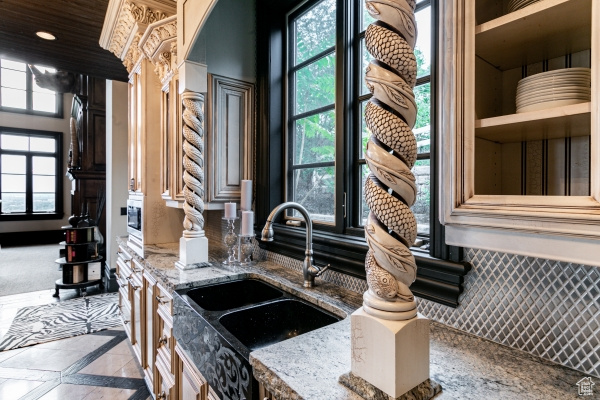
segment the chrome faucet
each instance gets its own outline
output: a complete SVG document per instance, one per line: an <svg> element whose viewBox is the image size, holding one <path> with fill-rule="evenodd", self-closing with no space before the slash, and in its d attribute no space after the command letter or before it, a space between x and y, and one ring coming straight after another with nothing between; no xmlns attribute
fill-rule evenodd
<svg viewBox="0 0 600 400"><path fill-rule="evenodd" d="M270 214L262 231L261 241L273 241L274 232L272 226L273 220L284 210L290 208L298 210L303 216L306 223L306 245L305 258L303 264L303 275L304 281L303 286L307 288L315 287L314 278L320 276L324 271L328 269L330 265L319 267L313 264L312 235L312 221L306 209L300 204L293 202L285 202L275 207Z"/></svg>

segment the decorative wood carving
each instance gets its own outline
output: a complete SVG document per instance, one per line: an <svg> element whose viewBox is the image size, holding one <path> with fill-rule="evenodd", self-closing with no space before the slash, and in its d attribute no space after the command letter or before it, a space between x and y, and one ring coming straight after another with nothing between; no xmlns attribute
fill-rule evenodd
<svg viewBox="0 0 600 400"><path fill-rule="evenodd" d="M149 26L140 41L139 46L143 51L145 56L150 59L155 66L155 71L163 84L171 79L174 73L176 64L177 16L166 18Z"/></svg>
<svg viewBox="0 0 600 400"><path fill-rule="evenodd" d="M110 0L107 12L107 16L100 39L100 46L110 51L122 60L130 74L135 65L139 62L140 57L144 54L138 47L141 37L146 30L147 26L156 22L167 18L176 14L176 5L173 1L139 0L133 2L125 0ZM176 32L176 25L173 30Z"/></svg>
<svg viewBox="0 0 600 400"><path fill-rule="evenodd" d="M185 229L183 237L196 237L203 234L204 219L202 214L204 209L204 97L202 94L191 92L184 92L181 97L184 108L183 115L184 156L183 161L185 171L183 177L185 184L183 191L185 200L184 207L185 217L183 225Z"/></svg>
<svg viewBox="0 0 600 400"><path fill-rule="evenodd" d="M377 0L366 0L366 9L377 21L369 25L365 34L365 42L367 49L375 58L366 69L366 84L373 96L367 106L365 118L367 126L373 134L368 143L365 158L371 172L365 183L365 199L370 211L365 229L365 234L369 248L365 261L365 267L369 289L364 295L363 309L367 313L376 317L389 320L404 320L414 318L417 313L414 297L409 288L416 278L416 264L409 247L416 240L417 227L415 218L410 208L416 197L415 178L410 170L416 159L416 142L411 130L415 123L417 111L413 90L416 80L416 60L413 47L416 40L416 27L414 13L415 1L399 0L383 1Z"/></svg>

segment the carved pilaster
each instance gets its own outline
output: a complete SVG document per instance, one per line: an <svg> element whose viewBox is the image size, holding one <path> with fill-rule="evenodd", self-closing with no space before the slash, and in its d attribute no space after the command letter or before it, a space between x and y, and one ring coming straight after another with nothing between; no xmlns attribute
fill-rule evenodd
<svg viewBox="0 0 600 400"><path fill-rule="evenodd" d="M369 290L364 295L363 309L367 313L378 318L390 320L407 320L417 316L416 303L409 287L416 278L416 263L409 248L416 238L416 220L410 208L416 200L416 184L411 169L416 159L416 142L412 129L416 120L417 110L413 88L416 82L416 60L413 49L416 39L416 26L414 12L415 1L397 0L384 1L376 0L366 0L366 7L370 15L378 20L366 29L365 38L367 50L375 58L366 69L366 85L373 95L365 110L365 121L372 134L368 142L365 156L370 172L365 184L365 200L371 210L364 230L369 248L365 262Z"/></svg>
<svg viewBox="0 0 600 400"><path fill-rule="evenodd" d="M184 155L183 159L184 171L183 177L184 183L183 193L185 201L184 206L185 217L184 222L184 237L196 237L203 233L204 219L202 214L204 210L204 130L204 97L201 93L185 92L181 96L184 109L183 112L183 131L184 141L183 145Z"/></svg>

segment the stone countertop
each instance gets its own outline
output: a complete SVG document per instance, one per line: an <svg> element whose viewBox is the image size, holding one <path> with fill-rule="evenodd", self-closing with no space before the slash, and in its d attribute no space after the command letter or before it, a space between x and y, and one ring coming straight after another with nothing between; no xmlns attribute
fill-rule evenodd
<svg viewBox="0 0 600 400"><path fill-rule="evenodd" d="M359 400L359 396L338 382L339 376L350 371L351 340L350 335L350 318L346 318L362 304L362 295L318 279L316 288L306 289L302 287L302 277L300 273L269 261L263 261L249 267L224 267L214 258L209 259L210 265L182 272L174 266L178 258L178 243L162 245L148 246L144 265L165 288L171 291L248 277L261 279L308 301L316 304L345 319L339 322L294 338L251 352L250 360L255 378L260 382L278 399ZM430 377L442 385L443 391L434 399L578 399L576 382L585 377L584 374L506 346L462 332L432 321L430 337ZM119 242L126 245L126 239L120 237Z"/></svg>

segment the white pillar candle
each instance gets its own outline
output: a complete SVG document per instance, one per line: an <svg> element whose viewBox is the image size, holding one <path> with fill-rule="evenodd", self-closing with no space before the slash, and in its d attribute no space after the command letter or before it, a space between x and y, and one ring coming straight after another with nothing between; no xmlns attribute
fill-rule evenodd
<svg viewBox="0 0 600 400"><path fill-rule="evenodd" d="M246 211L251 210L252 206L252 180L241 180L241 210Z"/></svg>
<svg viewBox="0 0 600 400"><path fill-rule="evenodd" d="M254 235L253 227L254 221L254 213L251 211L242 211L241 235Z"/></svg>
<svg viewBox="0 0 600 400"><path fill-rule="evenodd" d="M236 203L225 203L225 218L230 219L232 219L236 217Z"/></svg>

